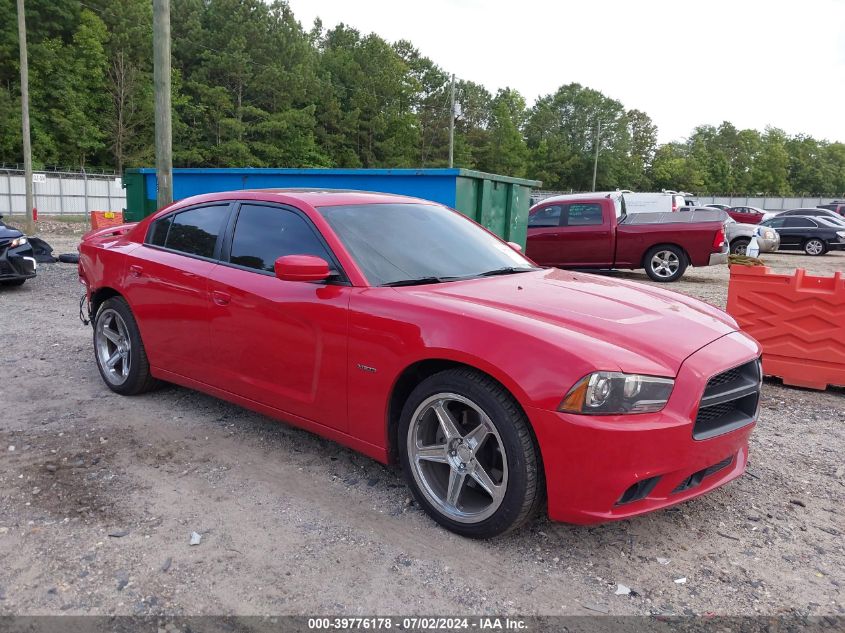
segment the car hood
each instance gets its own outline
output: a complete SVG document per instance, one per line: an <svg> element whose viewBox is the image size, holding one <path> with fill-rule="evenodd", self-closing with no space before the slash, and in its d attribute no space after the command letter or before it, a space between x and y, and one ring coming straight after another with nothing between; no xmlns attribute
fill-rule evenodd
<svg viewBox="0 0 845 633"><path fill-rule="evenodd" d="M22 236L23 234L21 231L11 228L0 222L0 241L4 242L8 240L14 239Z"/></svg>
<svg viewBox="0 0 845 633"><path fill-rule="evenodd" d="M555 269L542 271L408 288L418 295L422 294L431 300L473 304L518 318L524 328L526 320L552 327L549 336L553 337L556 331L564 335L561 342L565 347L574 333L579 346L590 346L590 339L595 343L597 359L615 358L623 371L642 371L646 368L675 375L685 359L709 343L738 329L734 320L724 312L705 303L679 294L645 285L592 274L577 273ZM608 346L612 346L628 353L608 354Z"/></svg>

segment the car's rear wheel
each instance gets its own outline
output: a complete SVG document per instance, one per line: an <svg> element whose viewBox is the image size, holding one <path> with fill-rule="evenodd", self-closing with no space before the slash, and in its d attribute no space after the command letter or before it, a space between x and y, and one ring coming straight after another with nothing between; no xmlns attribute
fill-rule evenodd
<svg viewBox="0 0 845 633"><path fill-rule="evenodd" d="M749 244L750 244L750 240L745 238L738 238L733 241L730 246L732 254L742 256L746 255L746 251Z"/></svg>
<svg viewBox="0 0 845 633"><path fill-rule="evenodd" d="M824 241L814 238L805 241L803 248L804 251L807 255L816 256L824 255L827 251L827 246Z"/></svg>
<svg viewBox="0 0 845 633"><path fill-rule="evenodd" d="M405 476L419 505L436 521L453 532L473 538L493 537L519 527L536 513L544 500L545 488L539 451L525 415L508 392L499 384L483 374L469 369L454 369L438 373L422 381L414 390L403 407L399 432L399 452Z"/></svg>
<svg viewBox="0 0 845 633"><path fill-rule="evenodd" d="M686 255L681 248L673 245L654 246L647 252L644 258L645 270L649 277L653 280L659 282L673 282L680 278L684 273L688 265Z"/></svg>
<svg viewBox="0 0 845 633"><path fill-rule="evenodd" d="M134 395L148 391L158 386L159 382L151 376L149 364L137 324L128 303L121 297L112 297L104 302L98 309L94 322L94 349L98 368L105 383L112 390L123 395Z"/></svg>

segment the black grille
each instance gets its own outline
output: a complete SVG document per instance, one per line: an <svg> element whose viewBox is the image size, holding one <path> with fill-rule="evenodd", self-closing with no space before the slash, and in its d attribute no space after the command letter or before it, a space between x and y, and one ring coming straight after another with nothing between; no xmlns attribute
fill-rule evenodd
<svg viewBox="0 0 845 633"><path fill-rule="evenodd" d="M708 389L732 382L741 377L741 373L740 368L733 368L710 379L707 384Z"/></svg>
<svg viewBox="0 0 845 633"><path fill-rule="evenodd" d="M707 439L742 427L752 422L756 414L759 398L761 371L759 360L754 360L737 367L732 368L709 379L700 403L694 426L693 437L699 440Z"/></svg>
<svg viewBox="0 0 845 633"><path fill-rule="evenodd" d="M729 456L723 460L705 469L701 470L686 478L672 491L673 495L699 486L705 478L718 472L729 466L733 460L733 456Z"/></svg>
<svg viewBox="0 0 845 633"><path fill-rule="evenodd" d="M641 480L632 485L627 489L616 503L616 505L620 505L634 502L643 499L652 491L659 480L661 476L657 476Z"/></svg>

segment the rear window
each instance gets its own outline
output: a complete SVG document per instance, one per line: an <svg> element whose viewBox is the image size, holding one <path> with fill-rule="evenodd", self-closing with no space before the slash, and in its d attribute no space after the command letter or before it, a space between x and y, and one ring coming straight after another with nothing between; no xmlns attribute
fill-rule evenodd
<svg viewBox="0 0 845 633"><path fill-rule="evenodd" d="M229 203L224 204L201 207L180 212L162 219L155 222L150 233L148 243L191 255L209 258L213 258L217 241L228 217Z"/></svg>
<svg viewBox="0 0 845 633"><path fill-rule="evenodd" d="M811 228L817 226L813 221L806 218L796 217L790 217L786 218L785 225L786 228Z"/></svg>
<svg viewBox="0 0 845 633"><path fill-rule="evenodd" d="M593 203L586 203L584 204L572 204L568 206L567 221L567 226L579 226L602 225L602 216L601 205Z"/></svg>

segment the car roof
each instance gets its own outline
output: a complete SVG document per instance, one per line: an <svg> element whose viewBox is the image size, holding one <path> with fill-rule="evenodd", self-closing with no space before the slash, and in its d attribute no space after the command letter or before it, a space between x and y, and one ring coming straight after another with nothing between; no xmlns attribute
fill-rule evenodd
<svg viewBox="0 0 845 633"><path fill-rule="evenodd" d="M430 201L403 195L387 193L345 189L320 188L312 187L310 188L288 188L254 189L241 190L245 193L265 194L267 200L278 199L288 200L293 199L300 201L315 207L366 204L411 203L420 203L437 204ZM230 194L241 192L226 192Z"/></svg>

